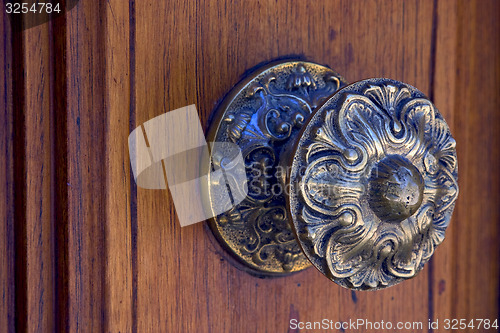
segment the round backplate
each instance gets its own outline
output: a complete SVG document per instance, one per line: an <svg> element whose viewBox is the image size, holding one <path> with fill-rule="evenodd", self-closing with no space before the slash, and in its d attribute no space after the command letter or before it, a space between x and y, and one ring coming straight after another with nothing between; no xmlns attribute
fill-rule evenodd
<svg viewBox="0 0 500 333"><path fill-rule="evenodd" d="M303 254L292 231L285 201L285 192L287 188L281 180L287 172L280 165L284 146L293 141L297 133L316 107L346 83L344 79L328 67L304 61L280 61L261 68L234 87L217 109L208 134L208 141L213 142L208 170L208 208L211 212L210 226L220 243L254 273L261 275L281 275L296 272L309 267L310 263ZM245 179L235 179L230 171L235 151L241 152L245 167ZM221 196L228 192L232 192L230 206ZM221 194L220 183L221 175L225 178L225 185ZM235 201L237 191L247 193L240 199Z"/></svg>

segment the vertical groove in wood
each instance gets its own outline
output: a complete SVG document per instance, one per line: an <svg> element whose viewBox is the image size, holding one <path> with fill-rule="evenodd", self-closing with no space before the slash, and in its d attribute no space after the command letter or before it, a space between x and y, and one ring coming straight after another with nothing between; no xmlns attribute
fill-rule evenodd
<svg viewBox="0 0 500 333"><path fill-rule="evenodd" d="M13 96L13 162L14 184L14 222L15 252L14 256L15 260L14 289L15 287L15 327L16 331L23 332L27 331L27 266L26 203L26 165L25 160L26 156L25 109L24 88L25 90L24 77L24 42L21 32L16 31L12 37L12 42Z"/></svg>
<svg viewBox="0 0 500 333"><path fill-rule="evenodd" d="M13 332L15 325L15 314L14 263L14 217L13 204L14 200L13 187L13 103L12 98L13 81L12 37L12 33L9 20L5 11L1 11L0 16L0 43L2 50L0 57L0 170L0 293L0 332Z"/></svg>
<svg viewBox="0 0 500 333"><path fill-rule="evenodd" d="M63 15L49 23L51 31L51 60L52 64L51 83L51 89L52 111L51 115L52 127L52 168L53 172L52 181L52 201L54 235L53 239L54 245L54 258L55 303L54 307L55 315L55 327L58 332L69 332L69 297L68 292L69 288L68 233L68 146L67 108L66 43L66 16Z"/></svg>
<svg viewBox="0 0 500 333"><path fill-rule="evenodd" d="M129 170L130 198L130 219L131 241L131 260L132 282L132 333L137 333L137 329L138 313L137 309L138 291L137 246L137 187L132 173ZM128 113L129 119L129 128L128 133L130 133L137 127L136 114L136 105L135 64L135 50L136 40L135 34L136 28L135 5L135 0L129 0L129 67L128 67L130 76L129 80L130 88L130 101Z"/></svg>

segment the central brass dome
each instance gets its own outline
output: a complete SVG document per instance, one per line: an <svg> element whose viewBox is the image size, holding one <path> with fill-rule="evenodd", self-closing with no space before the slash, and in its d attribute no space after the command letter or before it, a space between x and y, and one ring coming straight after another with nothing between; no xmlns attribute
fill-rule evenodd
<svg viewBox="0 0 500 333"><path fill-rule="evenodd" d="M389 155L382 159L373 167L369 181L369 204L374 213L384 222L398 223L413 215L421 205L423 197L424 183L423 179L419 171L409 160L402 156L398 155Z"/></svg>

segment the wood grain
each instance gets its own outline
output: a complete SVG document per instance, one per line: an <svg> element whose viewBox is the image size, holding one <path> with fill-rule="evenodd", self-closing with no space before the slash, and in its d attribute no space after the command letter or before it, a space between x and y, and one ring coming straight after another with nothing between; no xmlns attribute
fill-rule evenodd
<svg viewBox="0 0 500 333"><path fill-rule="evenodd" d="M12 87L13 83L12 66L13 62L12 57L12 33L6 13L2 11L0 15L1 17L0 30L0 42L3 51L0 56L0 149L1 153L0 162L0 222L0 267L0 331L5 332L13 332L15 325L15 301L14 274L15 270L14 245L14 210L13 157L13 114Z"/></svg>
<svg viewBox="0 0 500 333"><path fill-rule="evenodd" d="M0 217L7 222L0 227L0 331L219 332L288 332L290 319L348 321L360 318L372 321L423 322L423 328L411 331L428 331L427 320L454 318L499 318L500 241L499 213L500 179L500 113L500 4L494 0L474 1L433 0L409 1L199 1L112 0L105 2L82 1L62 18L20 33L12 33L2 12L2 43L0 95L0 148L3 152L0 167ZM257 279L233 267L204 223L180 228L169 191L137 189L130 173L127 138L131 130L153 117L189 104L196 104L204 130L208 128L209 115L226 92L251 68L276 58L294 56L330 65L350 81L373 77L389 77L412 84L428 95L445 117L458 143L460 196L446 238L424 270L414 279L380 292L354 292L340 288L313 269L284 278Z"/></svg>
<svg viewBox="0 0 500 333"><path fill-rule="evenodd" d="M14 241L13 250L7 247L5 254L15 260L15 268L10 277L12 283L10 287L15 289L15 301L6 312L9 316L14 315L16 329L21 331L28 330L54 329L54 281L53 277L54 267L51 188L52 184L51 164L51 104L50 87L49 29L48 25L41 25L23 33L5 31L4 36L11 39L6 43L13 48L8 53L12 58L12 95L5 101L11 101L13 105L7 107L4 113L10 123L5 124L7 132L12 131L6 150L8 159L6 164L7 186L11 180L14 184L12 204L14 209L14 214L5 216L5 236L10 236L13 230ZM6 193L8 205L10 193ZM14 178L8 180L9 174ZM5 294L9 297L10 291Z"/></svg>
<svg viewBox="0 0 500 333"><path fill-rule="evenodd" d="M129 7L128 3L121 0L112 0L107 2L105 10L106 16L105 64L106 68L105 88L106 138L106 163L107 167L106 188L115 190L105 192L106 198L105 235L106 241L105 268L105 331L112 332L131 332L133 323L132 278L132 258L131 199L130 164L128 160L128 134L130 130L130 125L128 116L130 107L130 54Z"/></svg>
<svg viewBox="0 0 500 333"><path fill-rule="evenodd" d="M458 25L458 7L456 1L438 1L437 14L435 18L436 30L436 43L434 59L434 73L431 79L431 88L429 95L447 122L456 140L458 140L458 129L456 123L455 109L457 100L451 95L455 93L454 84L457 80L458 52L457 53L458 39L457 33ZM453 216L446 234L446 241L442 243L436 251L429 265L429 305L431 309L433 321L437 319L456 318L456 313L452 313L452 304L457 302L460 298L450 284L455 280L453 276L455 241L455 232L457 228L457 208ZM461 193L459 199L463 194L461 169L463 160L459 160L459 185Z"/></svg>
<svg viewBox="0 0 500 333"><path fill-rule="evenodd" d="M103 331L105 327L105 268L106 184L108 164L106 160L106 134L107 128L105 102L105 42L106 38L105 29L106 20L104 3L82 1L66 15L66 41L67 115L66 124L67 130L67 195L68 205L67 209L68 287L68 307L67 328L69 332L82 331Z"/></svg>
<svg viewBox="0 0 500 333"><path fill-rule="evenodd" d="M454 96L455 100L454 114L457 131L457 151L460 169L459 173L461 193L458 199L454 233L453 266L453 299L460 300L452 303L452 316L459 318L498 318L499 314L500 226L499 228L500 178L498 171L500 164L499 148L500 138L500 24L499 20L500 3L496 1L481 1L462 2L458 8L457 53L457 73Z"/></svg>
<svg viewBox="0 0 500 333"><path fill-rule="evenodd" d="M26 293L26 300L20 306L19 310L26 310L25 325L36 331L49 330L54 330L54 320L53 313L54 281L53 277L54 263L51 196L51 154L50 93L49 89L50 83L49 25L39 25L28 30L23 34L24 52L23 56L24 90L24 124L15 124L20 126L24 125L25 129L15 128L24 132L24 155L16 156L23 159L24 167L21 176L25 181L25 199L26 208L25 215L21 221L26 224L23 230L25 234L20 236L24 239L25 244L16 244L16 246L26 246L25 275L18 278L25 279Z"/></svg>

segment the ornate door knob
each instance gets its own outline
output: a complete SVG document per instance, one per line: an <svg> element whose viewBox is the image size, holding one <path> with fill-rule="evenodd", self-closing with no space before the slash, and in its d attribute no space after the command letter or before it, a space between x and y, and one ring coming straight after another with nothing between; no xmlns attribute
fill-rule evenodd
<svg viewBox="0 0 500 333"><path fill-rule="evenodd" d="M236 144L240 150L246 166L245 198L223 213L210 220L210 226L218 240L251 272L262 275L281 275L299 271L313 265L326 276L341 286L358 290L377 289L388 287L414 276L420 271L444 238L458 192L455 142L444 119L432 103L417 89L404 83L388 79L368 79L348 85L342 77L327 67L303 61L286 61L271 64L244 79L223 101L209 130L209 141ZM230 168L224 163L225 148L214 148L211 153L210 170ZM208 177L208 204L211 211L223 211L217 205L216 180Z"/></svg>

